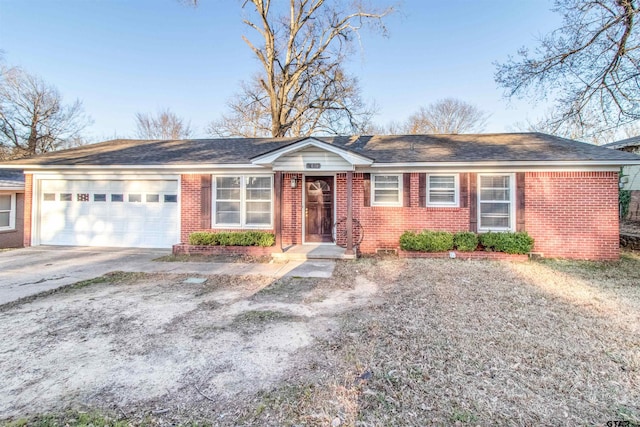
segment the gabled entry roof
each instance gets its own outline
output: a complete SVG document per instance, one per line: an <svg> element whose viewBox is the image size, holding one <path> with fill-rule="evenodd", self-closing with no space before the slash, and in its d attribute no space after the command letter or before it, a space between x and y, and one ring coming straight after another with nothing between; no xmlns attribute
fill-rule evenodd
<svg viewBox="0 0 640 427"><path fill-rule="evenodd" d="M285 156L298 152L304 151L310 148L316 148L322 151L330 153L338 156L352 166L367 166L372 164L374 160L366 156L354 152L336 144L332 144L325 142L313 137L309 137L288 145L255 157L250 162L257 165L272 165Z"/></svg>

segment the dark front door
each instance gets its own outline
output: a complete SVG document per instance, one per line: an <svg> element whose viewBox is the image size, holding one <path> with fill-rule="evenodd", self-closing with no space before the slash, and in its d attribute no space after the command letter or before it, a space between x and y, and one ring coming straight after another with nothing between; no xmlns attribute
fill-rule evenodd
<svg viewBox="0 0 640 427"><path fill-rule="evenodd" d="M320 176L316 177L306 176L305 230L305 242L332 242L333 210L333 197L334 177L330 176Z"/></svg>

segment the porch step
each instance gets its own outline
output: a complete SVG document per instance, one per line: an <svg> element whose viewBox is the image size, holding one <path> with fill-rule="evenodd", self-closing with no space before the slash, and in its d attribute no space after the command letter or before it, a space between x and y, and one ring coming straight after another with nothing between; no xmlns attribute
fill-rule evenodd
<svg viewBox="0 0 640 427"><path fill-rule="evenodd" d="M295 260L300 261L318 259L356 259L356 254L348 255L346 253L346 248L343 248L336 245L296 245L286 248L282 253L272 253L272 258L277 261L282 261Z"/></svg>

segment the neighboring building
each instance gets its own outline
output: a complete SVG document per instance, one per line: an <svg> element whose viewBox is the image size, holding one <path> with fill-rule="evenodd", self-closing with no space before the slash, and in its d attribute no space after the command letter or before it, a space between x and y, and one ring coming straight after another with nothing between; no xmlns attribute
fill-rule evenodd
<svg viewBox="0 0 640 427"><path fill-rule="evenodd" d="M24 175L21 170L16 170L0 169L0 249L9 248L22 247L24 239Z"/></svg>
<svg viewBox="0 0 640 427"><path fill-rule="evenodd" d="M627 219L636 221L640 221L640 165L635 165L633 166L625 166L623 169L623 175L627 178L623 178L623 188L631 191L631 200ZM609 148L632 153L640 154L640 136L634 137L604 145L602 146Z"/></svg>
<svg viewBox="0 0 640 427"><path fill-rule="evenodd" d="M365 254L399 247L399 236L406 230L526 231L535 238L534 250L552 258L616 259L619 255L618 201L618 171L622 165L640 165L640 156L538 133L514 134L373 136L140 141L136 140L114 140L5 163L1 166L25 169L25 245L63 245L145 247L168 247L187 240L191 232L206 230L266 230L276 233L277 248L316 242L333 244L333 224L344 218L356 218L362 226L365 235L358 249Z"/></svg>

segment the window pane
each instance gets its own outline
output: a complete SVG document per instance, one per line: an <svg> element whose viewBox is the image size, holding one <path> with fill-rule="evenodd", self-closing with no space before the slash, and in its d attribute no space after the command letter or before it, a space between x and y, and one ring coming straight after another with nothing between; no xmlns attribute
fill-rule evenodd
<svg viewBox="0 0 640 427"><path fill-rule="evenodd" d="M509 199L510 191L507 189L481 189L481 196L480 194L482 200L490 200L499 201L503 200L508 201Z"/></svg>
<svg viewBox="0 0 640 427"><path fill-rule="evenodd" d="M374 185L376 189L395 189L399 188L399 176L391 176L375 175L374 178Z"/></svg>
<svg viewBox="0 0 640 427"><path fill-rule="evenodd" d="M374 193L374 201L382 203L395 203L399 201L399 190L380 190L376 189Z"/></svg>
<svg viewBox="0 0 640 427"><path fill-rule="evenodd" d="M481 221L480 227L485 228L492 229L505 228L510 228L509 221L509 217L489 217L481 215L480 221Z"/></svg>
<svg viewBox="0 0 640 427"><path fill-rule="evenodd" d="M432 189L455 189L455 176L429 176L429 187Z"/></svg>
<svg viewBox="0 0 640 427"><path fill-rule="evenodd" d="M10 225L10 213L8 212L0 212L0 227L9 227Z"/></svg>
<svg viewBox="0 0 640 427"><path fill-rule="evenodd" d="M216 177L216 187L219 188L224 188L228 189L231 188L240 188L240 177Z"/></svg>
<svg viewBox="0 0 640 427"><path fill-rule="evenodd" d="M68 193L61 193L60 196L60 201L72 201L72 194Z"/></svg>
<svg viewBox="0 0 640 427"><path fill-rule="evenodd" d="M0 211L7 211L11 209L11 195L1 195L0 198Z"/></svg>
<svg viewBox="0 0 640 427"><path fill-rule="evenodd" d="M219 200L239 200L240 198L240 189L229 189L217 188L216 191L216 198Z"/></svg>
<svg viewBox="0 0 640 427"><path fill-rule="evenodd" d="M509 188L510 177L508 176L492 175L494 176L480 176L481 181L480 185L484 188L488 187L491 188Z"/></svg>
<svg viewBox="0 0 640 427"><path fill-rule="evenodd" d="M106 200L106 194L94 194L94 202L105 202Z"/></svg>
<svg viewBox="0 0 640 427"><path fill-rule="evenodd" d="M248 189L246 191L246 199L249 200L271 200L271 190L269 189L262 189L258 190Z"/></svg>
<svg viewBox="0 0 640 427"><path fill-rule="evenodd" d="M247 202L247 212L270 212L271 210L271 202Z"/></svg>
<svg viewBox="0 0 640 427"><path fill-rule="evenodd" d="M240 202L216 202L216 223L221 224L240 224Z"/></svg>
<svg viewBox="0 0 640 427"><path fill-rule="evenodd" d="M177 195L164 195L164 202L167 203L177 203Z"/></svg>
<svg viewBox="0 0 640 427"><path fill-rule="evenodd" d="M82 202L88 202L89 200L89 194L87 193L78 193L77 196L77 201Z"/></svg>
<svg viewBox="0 0 640 427"><path fill-rule="evenodd" d="M246 180L246 187L249 188L255 188L270 189L271 187L271 177L247 177Z"/></svg>
<svg viewBox="0 0 640 427"><path fill-rule="evenodd" d="M429 203L455 203L455 191L431 191L429 195Z"/></svg>
<svg viewBox="0 0 640 427"><path fill-rule="evenodd" d="M510 203L480 203L480 226L483 228L510 228Z"/></svg>
<svg viewBox="0 0 640 427"><path fill-rule="evenodd" d="M121 194L112 194L111 197L111 201L114 202L123 202L123 195Z"/></svg>
<svg viewBox="0 0 640 427"><path fill-rule="evenodd" d="M270 212L250 212L248 211L246 215L246 223L249 225L269 225L271 221L271 216Z"/></svg>
<svg viewBox="0 0 640 427"><path fill-rule="evenodd" d="M141 202L142 198L141 199L141 194L129 194L128 200L130 201L128 202Z"/></svg>
<svg viewBox="0 0 640 427"><path fill-rule="evenodd" d="M159 201L159 195L157 194L147 194L146 197L146 202L149 203L158 203Z"/></svg>
<svg viewBox="0 0 640 427"><path fill-rule="evenodd" d="M43 200L46 201L55 201L55 193L44 193L43 196Z"/></svg>
<svg viewBox="0 0 640 427"><path fill-rule="evenodd" d="M481 203L480 210L481 208L481 214L485 214L490 215L495 214L508 215L509 211L510 203Z"/></svg>

